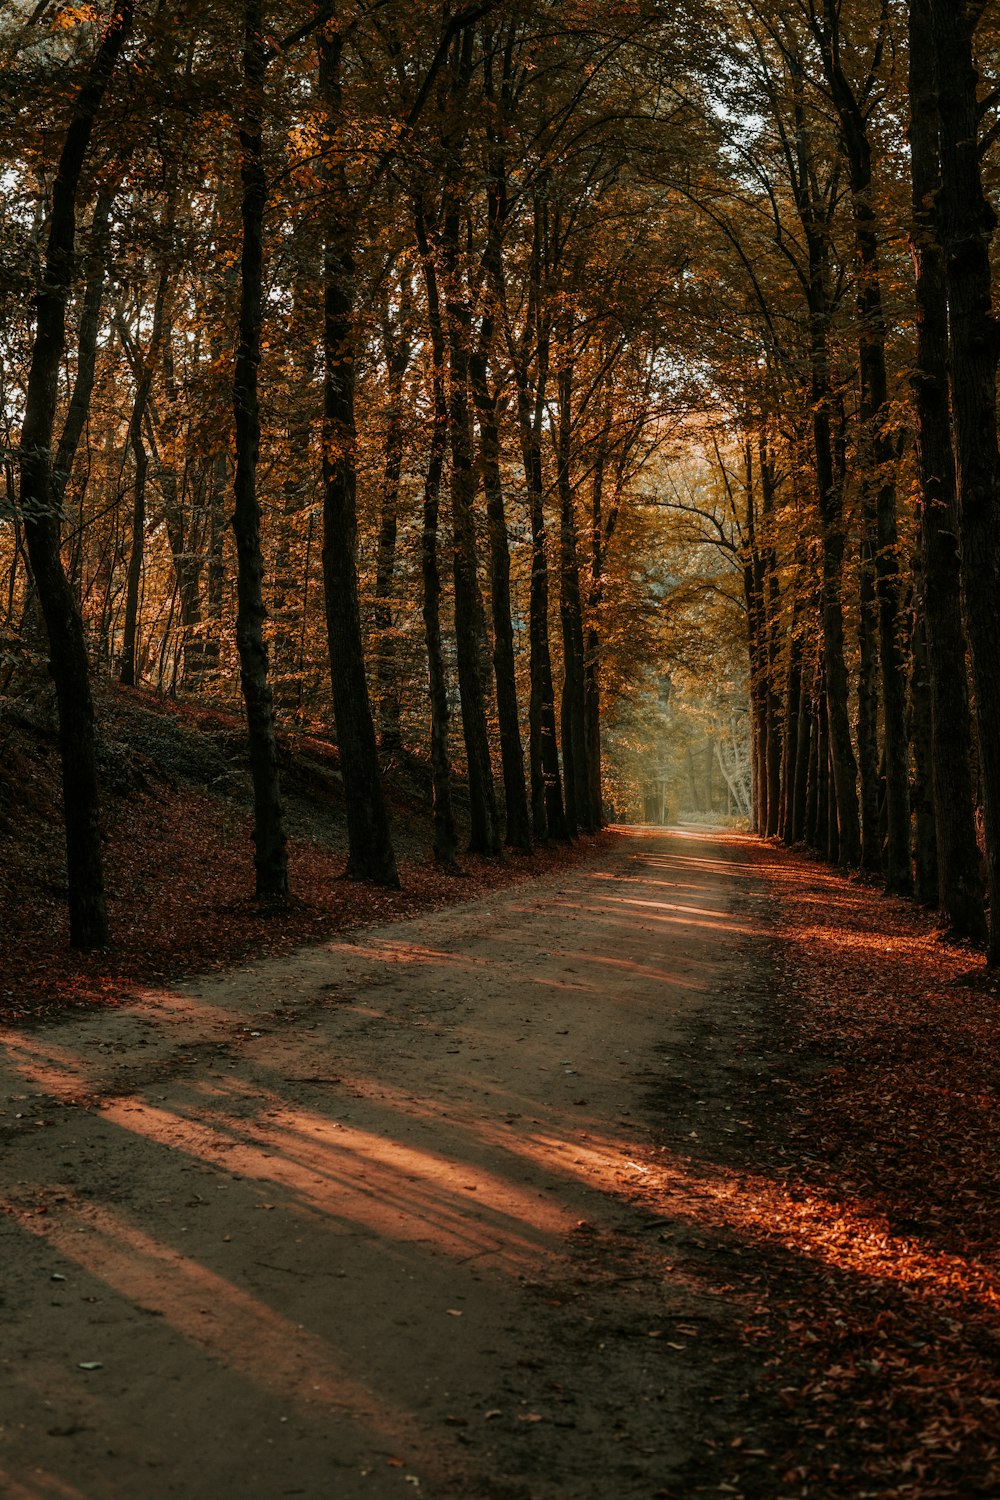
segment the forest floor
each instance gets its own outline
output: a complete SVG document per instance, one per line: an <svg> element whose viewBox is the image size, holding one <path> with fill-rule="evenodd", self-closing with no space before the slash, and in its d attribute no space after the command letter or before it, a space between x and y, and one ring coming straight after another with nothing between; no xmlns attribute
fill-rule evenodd
<svg viewBox="0 0 1000 1500"><path fill-rule="evenodd" d="M7 1025L0 1089L4 1281L0 1493L11 1500L266 1500L287 1495L382 1500L413 1493L453 1500L684 1500L690 1496L959 1498L1000 1492L1000 1326L997 1291L999 1008L975 955L942 942L923 913L808 860L736 835L620 829L542 878L180 982L139 978L85 1001L60 969L56 1012L39 977L37 1018Z"/></svg>

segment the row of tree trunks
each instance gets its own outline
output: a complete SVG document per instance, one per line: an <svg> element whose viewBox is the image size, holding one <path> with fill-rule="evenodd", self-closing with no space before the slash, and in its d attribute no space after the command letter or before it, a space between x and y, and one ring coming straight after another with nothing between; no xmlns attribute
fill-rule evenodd
<svg viewBox="0 0 1000 1500"><path fill-rule="evenodd" d="M831 374L829 334L836 305L830 276L828 228L835 183L816 172L797 90L803 73L793 48L788 55L795 128L786 159L806 248L810 349L810 454L792 468L816 476L820 631L811 632L804 556L798 550L781 710L775 715L776 662L768 648L779 605L768 589L765 458L761 450L761 507L757 514L747 460L747 534L744 540L744 584L750 640L756 827L771 833L775 777L768 741L770 725L781 726L778 833L790 844L804 839L843 863L882 871L888 888L940 907L953 934L982 940L1000 896L1000 667L994 643L1000 638L1000 463L995 414L999 334L991 303L990 242L996 223L980 179L974 35L982 7L916 0L909 6L909 70L912 225L917 340L911 380L919 484L917 537L906 598L902 597L896 493L897 445L890 428L886 342L869 118L884 37L871 37L868 78L847 76L841 9L828 0L809 17L840 126L842 157L849 179L855 249L859 392L856 479L861 523L857 557L849 556L846 472L847 436L843 392ZM846 565L858 579L857 761L852 736L844 619ZM987 903L976 824L976 772L985 821ZM966 660L971 657L978 755L973 766ZM990 923L988 960L1000 960L1000 922Z"/></svg>

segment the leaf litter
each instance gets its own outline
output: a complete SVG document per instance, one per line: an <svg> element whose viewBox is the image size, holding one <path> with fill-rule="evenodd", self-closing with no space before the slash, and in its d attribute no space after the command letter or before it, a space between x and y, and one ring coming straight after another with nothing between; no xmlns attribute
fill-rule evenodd
<svg viewBox="0 0 1000 1500"><path fill-rule="evenodd" d="M698 1216L727 1247L726 1282L719 1289L739 1318L738 1338L763 1379L740 1397L742 1433L697 1462L691 1494L732 1493L777 1500L877 1497L884 1500L1000 1495L1000 1007L980 953L942 938L933 915L902 899L886 897L871 880L831 870L806 854L740 839L767 893L765 938L769 971L754 1052L769 1064L746 1072L745 1137L721 1136L712 1162L697 1146Z"/></svg>

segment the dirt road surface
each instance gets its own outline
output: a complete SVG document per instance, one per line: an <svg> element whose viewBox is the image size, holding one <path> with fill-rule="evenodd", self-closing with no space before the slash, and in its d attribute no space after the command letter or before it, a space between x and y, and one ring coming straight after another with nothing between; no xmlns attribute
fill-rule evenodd
<svg viewBox="0 0 1000 1500"><path fill-rule="evenodd" d="M698 1231L680 1156L663 1147L656 1101L693 1082L703 1128L734 1131L719 1046L692 1053L692 1041L733 1023L759 899L744 845L696 834L631 831L618 835L596 861L555 878L215 977L149 991L139 1006L73 1015L57 1025L6 1032L0 1091L3 1184L0 1493L9 1500L270 1500L286 1496L376 1500L417 1495L480 1500L616 1500L688 1493L713 1400L753 1372L731 1368L725 1290L684 1270Z"/></svg>

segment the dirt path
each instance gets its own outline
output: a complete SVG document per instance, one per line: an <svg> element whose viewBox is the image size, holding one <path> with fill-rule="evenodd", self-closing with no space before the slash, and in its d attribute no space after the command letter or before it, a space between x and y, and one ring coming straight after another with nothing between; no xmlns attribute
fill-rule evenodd
<svg viewBox="0 0 1000 1500"><path fill-rule="evenodd" d="M656 1092L689 1069L684 1048L724 1008L746 963L755 879L739 845L689 834L627 833L596 863L563 876L179 988L150 991L142 1005L3 1035L8 1054L0 1080L3 1163L0 1493L11 1500L206 1500L427 1495L480 1500L616 1500L682 1493L712 1394L727 1380L724 1299L684 1275L676 1247L695 1233L656 1142ZM697 1078L698 1103L727 1131L724 1061L712 1047Z"/></svg>

